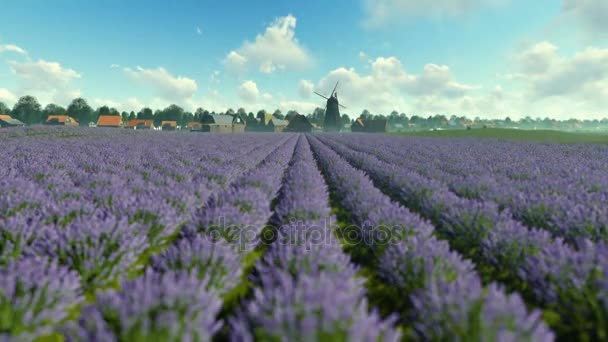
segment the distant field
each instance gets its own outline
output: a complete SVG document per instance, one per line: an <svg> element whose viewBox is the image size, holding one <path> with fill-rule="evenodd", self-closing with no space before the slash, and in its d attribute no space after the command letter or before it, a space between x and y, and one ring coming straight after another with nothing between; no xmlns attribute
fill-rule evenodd
<svg viewBox="0 0 608 342"><path fill-rule="evenodd" d="M450 138L462 138L466 137L485 138L505 139L523 141L529 141L553 143L587 143L608 144L608 133L580 133L559 131L547 130L521 130L515 129L483 128L468 130L450 130L428 131L413 132L391 133L391 134L407 136L416 136Z"/></svg>

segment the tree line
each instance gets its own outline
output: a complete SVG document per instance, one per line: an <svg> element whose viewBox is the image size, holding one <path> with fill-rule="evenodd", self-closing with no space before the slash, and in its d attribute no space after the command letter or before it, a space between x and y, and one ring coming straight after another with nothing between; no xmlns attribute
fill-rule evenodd
<svg viewBox="0 0 608 342"><path fill-rule="evenodd" d="M43 124L50 115L67 115L77 120L81 126L88 126L90 122L97 122L98 117L102 115L110 115L121 116L124 122L137 119L153 120L155 126L160 126L162 121L176 121L178 126L184 126L193 121L200 122L205 114L222 114L240 117L242 121L249 125L256 125L264 121L267 110L261 109L255 114L242 108L235 111L231 109L218 113L201 108L197 108L194 113L188 112L176 104L172 104L165 108L154 110L146 106L137 112L120 112L114 108L104 105L94 109L81 97L75 99L66 107L51 103L43 108L35 97L27 95L20 98L11 109L0 101L0 114L7 114L29 125ZM608 125L608 119L582 120L572 119L561 121L549 118L533 118L527 116L516 121L506 117L502 119L484 119L477 117L471 120L465 116L452 115L448 116L437 114L426 117L418 115L408 116L404 113L394 111L387 115L379 114L373 114L366 109L356 118L367 119L386 119L390 127L404 127L429 128L445 126L460 126L474 124L480 125L495 124L506 126L513 125L524 127L557 127L578 125L583 127L595 127ZM324 108L318 107L306 115L310 122L319 126L323 125L325 112ZM271 114L278 119L288 120L300 113L291 110L284 114L278 109ZM344 113L341 117L343 125L348 125L354 121L348 114Z"/></svg>

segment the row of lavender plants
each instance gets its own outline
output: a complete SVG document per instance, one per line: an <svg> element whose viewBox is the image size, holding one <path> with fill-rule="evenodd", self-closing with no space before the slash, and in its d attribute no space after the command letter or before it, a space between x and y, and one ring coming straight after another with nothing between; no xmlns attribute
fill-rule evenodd
<svg viewBox="0 0 608 342"><path fill-rule="evenodd" d="M199 277L186 272L158 272L163 262L153 257L150 268L142 275L149 256L161 251L176 233L180 225L186 222L218 192L255 165L285 140L274 137L251 136L246 139L217 136L210 138L199 136L187 137L172 135L153 136L140 133L136 136L110 130L94 137L62 139L52 134L3 141L0 191L0 260L2 267L0 306L3 316L1 334L26 340L60 331L69 339L84 340L140 339L157 333L159 337L192 336L205 340L220 327L214 315L196 314L202 312L217 312L221 307L221 287L227 285L211 276ZM69 319L78 319L78 324L63 324ZM232 275L239 268L224 272ZM220 255L226 246L218 246ZM234 261L239 254L231 254Z"/></svg>
<svg viewBox="0 0 608 342"><path fill-rule="evenodd" d="M545 316L561 337L570 338L599 338L605 335L606 302L603 290L606 247L603 243L595 244L585 239L579 241L580 249L571 248L560 238L553 237L546 231L528 228L514 219L507 210L501 212L492 201L481 201L458 197L438 181L424 177L395 163L388 163L378 158L382 153L376 149L374 154L357 151L335 141L335 137L326 136L321 139L354 165L367 172L379 187L394 198L412 208L435 223L440 237L447 239L451 246L473 260L486 281L497 280L506 284L510 289L520 291L533 304L546 309ZM360 151L366 148L357 147Z"/></svg>
<svg viewBox="0 0 608 342"><path fill-rule="evenodd" d="M595 241L608 241L608 206L603 205L608 199L608 185L605 177L608 164L608 150L605 146L541 144L497 141L483 142L472 140L444 142L440 140L416 139L407 140L378 136L365 138L366 144L359 144L357 137L337 137L339 141L363 149L390 163L395 163L409 170L441 181L457 194L464 197L496 202L502 208L509 208L515 218L530 226L549 230L553 235L562 237L574 247L584 237Z"/></svg>
<svg viewBox="0 0 608 342"><path fill-rule="evenodd" d="M416 339L429 340L512 340L551 341L554 337L542 320L538 311L529 312L519 294L508 295L501 286L491 282L485 289L472 263L449 249L449 245L433 237L434 227L427 221L391 200L379 190L365 173L352 167L347 161L315 137L311 137L311 144L318 161L325 173L339 203L345 210L358 235L351 243L368 250L364 258L372 258L379 278L387 285L392 307L400 313L403 323L411 328L411 336Z"/></svg>
<svg viewBox="0 0 608 342"><path fill-rule="evenodd" d="M179 233L179 238L168 249L153 257L145 275L124 283L121 289L106 292L98 297L96 302L83 310L77 325L73 324L66 329L67 335L83 341L100 334L114 336L119 340L141 339L146 340L158 338L172 340L208 340L218 332L222 325L219 315L225 295L239 284L243 268L242 261L245 253L251 250L254 241L239 242L238 238L247 238L246 230L255 230L254 237L258 234L269 217L271 201L280 186L283 170L292 153L295 138L277 140L278 147L253 151L242 158L240 175L218 192L211 196L205 206L197 209ZM221 220L224 214L230 221L221 223L221 228L216 222ZM214 234L216 228L220 228L220 234Z"/></svg>
<svg viewBox="0 0 608 342"><path fill-rule="evenodd" d="M272 223L276 230L270 231L273 235L265 255L256 265L251 279L255 285L252 297L246 301L231 319L231 341L273 340L308 341L328 340L337 341L399 341L400 335L392 326L393 318L382 321L376 311L369 312L362 279L356 276L356 268L350 263L350 259L342 252L340 244L333 234L333 217L329 206L327 186L316 166L306 138L301 135L283 184Z"/></svg>

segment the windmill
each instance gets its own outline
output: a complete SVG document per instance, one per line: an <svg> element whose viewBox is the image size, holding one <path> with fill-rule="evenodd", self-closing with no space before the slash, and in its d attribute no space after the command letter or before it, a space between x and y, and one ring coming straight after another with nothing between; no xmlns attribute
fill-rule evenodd
<svg viewBox="0 0 608 342"><path fill-rule="evenodd" d="M339 104L336 91L340 82L337 82L330 96L327 97L315 91L314 93L323 98L327 100L325 108L324 130L327 132L339 132L342 126L341 122L341 118L339 110L339 107L346 109L346 107L340 104Z"/></svg>

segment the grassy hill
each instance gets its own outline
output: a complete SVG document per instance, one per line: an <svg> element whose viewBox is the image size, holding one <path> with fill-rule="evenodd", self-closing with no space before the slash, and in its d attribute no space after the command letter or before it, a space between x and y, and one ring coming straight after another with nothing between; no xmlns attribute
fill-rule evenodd
<svg viewBox="0 0 608 342"><path fill-rule="evenodd" d="M482 138L507 139L511 140L540 142L553 143L585 143L608 144L608 133L593 133L571 132L548 130L526 130L512 129L490 128L477 128L469 130L450 130L428 131L410 132L390 133L395 135L446 138L463 138L467 137Z"/></svg>

